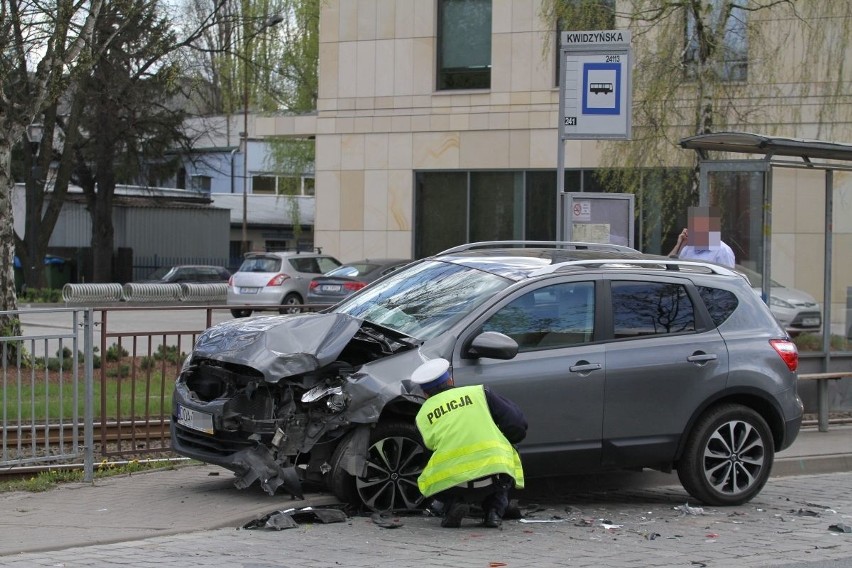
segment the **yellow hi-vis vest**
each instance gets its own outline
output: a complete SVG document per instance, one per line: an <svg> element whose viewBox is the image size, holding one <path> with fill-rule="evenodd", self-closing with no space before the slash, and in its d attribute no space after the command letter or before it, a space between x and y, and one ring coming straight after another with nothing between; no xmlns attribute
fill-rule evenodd
<svg viewBox="0 0 852 568"><path fill-rule="evenodd" d="M423 438L426 447L434 452L418 480L419 489L424 496L430 496L459 484L495 474L504 473L514 477L516 487L521 488L524 484L522 465L518 454L496 425L489 411L483 385L447 389L427 399L416 416L416 424Z"/></svg>

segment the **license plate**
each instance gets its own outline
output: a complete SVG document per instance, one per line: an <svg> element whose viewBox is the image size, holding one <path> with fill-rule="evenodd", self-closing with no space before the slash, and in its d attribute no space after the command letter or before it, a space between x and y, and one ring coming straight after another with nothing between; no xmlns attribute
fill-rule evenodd
<svg viewBox="0 0 852 568"><path fill-rule="evenodd" d="M210 434L214 434L212 415L191 409L178 405L178 423L188 428Z"/></svg>
<svg viewBox="0 0 852 568"><path fill-rule="evenodd" d="M240 289L240 293L243 294L257 294L261 288L257 287L241 287Z"/></svg>
<svg viewBox="0 0 852 568"><path fill-rule="evenodd" d="M820 323L820 318L812 317L808 317L810 318L803 318L802 321L802 325L805 326L818 326Z"/></svg>
<svg viewBox="0 0 852 568"><path fill-rule="evenodd" d="M324 292L339 292L341 289L341 285L322 285L321 290Z"/></svg>

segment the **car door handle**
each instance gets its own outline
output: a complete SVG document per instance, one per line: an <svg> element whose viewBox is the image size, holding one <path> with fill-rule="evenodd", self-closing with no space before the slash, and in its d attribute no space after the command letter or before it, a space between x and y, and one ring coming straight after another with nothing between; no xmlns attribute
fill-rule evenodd
<svg viewBox="0 0 852 568"><path fill-rule="evenodd" d="M601 364L595 363L589 363L582 361L577 364L569 367L569 371L576 373L588 373L592 371L599 370L602 368Z"/></svg>
<svg viewBox="0 0 852 568"><path fill-rule="evenodd" d="M717 360L717 354L709 354L703 353L701 354L694 354L687 357L687 361L695 363L701 363L705 364L710 361Z"/></svg>

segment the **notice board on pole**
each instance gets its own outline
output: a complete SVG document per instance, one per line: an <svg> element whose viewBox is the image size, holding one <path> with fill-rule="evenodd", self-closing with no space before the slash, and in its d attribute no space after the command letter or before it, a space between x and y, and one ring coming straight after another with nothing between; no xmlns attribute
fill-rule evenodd
<svg viewBox="0 0 852 568"><path fill-rule="evenodd" d="M622 245L634 248L634 194L624 193L565 192L563 203L563 218L568 221L565 225L563 239L568 241Z"/></svg>

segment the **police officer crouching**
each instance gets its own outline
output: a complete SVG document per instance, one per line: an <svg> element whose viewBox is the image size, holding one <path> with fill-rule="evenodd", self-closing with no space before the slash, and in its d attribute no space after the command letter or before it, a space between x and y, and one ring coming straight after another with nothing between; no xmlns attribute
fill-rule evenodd
<svg viewBox="0 0 852 568"><path fill-rule="evenodd" d="M412 373L412 382L420 386L427 398L416 416L416 423L425 444L433 453L418 480L419 489L425 497L433 497L443 503L444 516L441 523L442 527L458 528L469 511L471 502L480 501L484 514L484 527L499 528L507 507L509 490L514 487L523 488L524 482L521 460L513 445L523 440L526 434L527 422L520 408L512 402L498 395L482 385L455 387L447 359L428 360Z"/></svg>

